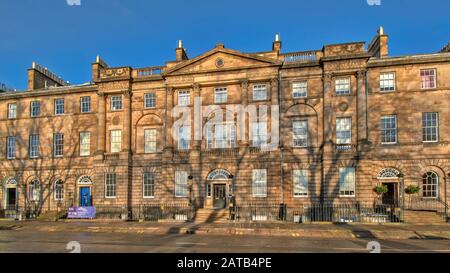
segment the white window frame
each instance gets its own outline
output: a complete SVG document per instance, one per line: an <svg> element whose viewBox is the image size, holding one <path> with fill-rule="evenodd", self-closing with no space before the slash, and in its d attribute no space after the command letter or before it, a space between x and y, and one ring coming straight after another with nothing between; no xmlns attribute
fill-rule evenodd
<svg viewBox="0 0 450 273"><path fill-rule="evenodd" d="M292 85L292 97L295 99L307 98L308 96L308 83L305 79L305 81L301 81L293 82Z"/></svg>
<svg viewBox="0 0 450 273"><path fill-rule="evenodd" d="M30 104L30 116L33 118L40 117L41 113L41 102L39 101L32 101Z"/></svg>
<svg viewBox="0 0 450 273"><path fill-rule="evenodd" d="M156 94L153 92L149 93L144 94L144 108L147 109L152 109L156 108Z"/></svg>
<svg viewBox="0 0 450 273"><path fill-rule="evenodd" d="M338 95L350 95L351 93L351 77L341 77L336 79L335 80L335 94ZM347 88L342 88L344 87L349 87Z"/></svg>
<svg viewBox="0 0 450 273"><path fill-rule="evenodd" d="M64 155L64 134L60 133L55 133L53 136L53 156L56 157L63 157Z"/></svg>
<svg viewBox="0 0 450 273"><path fill-rule="evenodd" d="M267 130L267 122L255 122L253 123L252 124L252 132L251 130L252 136L252 146L255 147L260 147L266 144L267 144L268 139Z"/></svg>
<svg viewBox="0 0 450 273"><path fill-rule="evenodd" d="M53 196L55 201L63 201L64 199L64 184L62 180L61 179L57 179L54 183L53 185L53 189L54 193ZM58 187L60 191L59 193L58 191ZM57 185L60 184L60 186Z"/></svg>
<svg viewBox="0 0 450 273"><path fill-rule="evenodd" d="M394 72L383 72L381 73L380 74L380 92L386 93L391 92L395 92L396 90L396 73Z"/></svg>
<svg viewBox="0 0 450 273"><path fill-rule="evenodd" d="M439 142L439 113L437 112L423 112L422 115L422 139L423 143L435 143ZM428 134L426 133L428 129L431 130L435 130L434 135L435 133L436 139L434 140L428 140L428 139L432 134ZM433 122L434 121L426 117L431 116L432 116L435 115L435 124L437 125L429 125L429 122Z"/></svg>
<svg viewBox="0 0 450 273"><path fill-rule="evenodd" d="M8 106L8 119L17 119L17 103L9 103Z"/></svg>
<svg viewBox="0 0 450 273"><path fill-rule="evenodd" d="M292 142L293 140L292 146L295 148L306 148L309 146L308 143L308 121L306 120L294 120L292 124ZM304 145L297 145L296 141L302 141ZM301 126L296 128L296 125L303 125ZM300 132L296 133L296 132L301 130L304 132Z"/></svg>
<svg viewBox="0 0 450 273"><path fill-rule="evenodd" d="M36 202L40 202L41 196L41 184L39 180L37 179L32 179L28 185L28 189L27 194L28 200Z"/></svg>
<svg viewBox="0 0 450 273"><path fill-rule="evenodd" d="M206 126L206 145L207 149L219 149L232 148L236 147L236 127L235 123L231 123L223 122L225 123L220 123ZM222 135L220 136L219 132L222 132ZM224 145L219 145L222 143Z"/></svg>
<svg viewBox="0 0 450 273"><path fill-rule="evenodd" d="M31 134L29 137L29 157L32 158L39 158L39 145L40 147L39 138L39 134Z"/></svg>
<svg viewBox="0 0 450 273"><path fill-rule="evenodd" d="M80 132L80 156L90 156L90 136L91 136L90 132L86 131L82 132Z"/></svg>
<svg viewBox="0 0 450 273"><path fill-rule="evenodd" d="M150 154L151 153L156 153L157 151L157 130L153 128L146 128L148 129L144 129L144 153Z"/></svg>
<svg viewBox="0 0 450 273"><path fill-rule="evenodd" d="M267 197L267 169L253 169L252 172L252 193L253 197Z"/></svg>
<svg viewBox="0 0 450 273"><path fill-rule="evenodd" d="M182 90L178 91L178 106L190 106L191 102L190 101L190 91L188 90Z"/></svg>
<svg viewBox="0 0 450 273"><path fill-rule="evenodd" d="M268 94L267 85L265 84L254 84L253 87L253 101L263 101L268 99Z"/></svg>
<svg viewBox="0 0 450 273"><path fill-rule="evenodd" d="M105 198L108 199L115 199L117 194L117 187L116 189L117 183L117 177L116 173L106 173L105 176ZM113 195L109 195L112 193L113 193Z"/></svg>
<svg viewBox="0 0 450 273"><path fill-rule="evenodd" d="M143 197L145 199L154 199L155 197L155 173L151 172L147 172L143 173L143 185L142 183ZM150 192L153 194L149 195L147 194L149 191L148 187L150 187Z"/></svg>
<svg viewBox="0 0 450 273"><path fill-rule="evenodd" d="M432 171L427 171L429 172L424 173L422 177L421 190L421 197L425 199L435 199L439 198L439 175L436 173ZM429 177L435 176L436 182L435 180L435 184L428 184L430 183L424 184L425 176L427 176L427 183ZM433 196L425 196L425 193L431 193L435 195ZM435 188L435 190L434 191L430 189L433 185ZM427 187L427 188L425 191L424 188Z"/></svg>
<svg viewBox="0 0 450 273"><path fill-rule="evenodd" d="M8 136L7 139L7 146L6 153L7 159L11 160L12 159L16 159L17 155L17 137L15 136Z"/></svg>
<svg viewBox="0 0 450 273"><path fill-rule="evenodd" d="M437 87L437 69L435 68L432 68L428 69L421 69L420 72L420 79L421 89L424 90L436 89ZM433 87L426 87L425 84L427 83L432 83L433 85ZM422 75L425 73L430 72L433 71L433 75ZM433 81L430 81L430 77L433 77Z"/></svg>
<svg viewBox="0 0 450 273"><path fill-rule="evenodd" d="M381 143L384 144L395 144L398 142L397 121L397 116L395 115L385 115L381 117L380 122L380 133ZM387 138L387 136L392 130L395 134L395 141L385 141ZM392 127L392 126L388 128L387 126L392 125L393 123L394 127ZM389 119L388 123L385 121Z"/></svg>
<svg viewBox="0 0 450 273"><path fill-rule="evenodd" d="M110 130L110 153L120 153L122 150L122 131L120 130Z"/></svg>
<svg viewBox="0 0 450 273"><path fill-rule="evenodd" d="M293 170L293 194L294 198L305 198L309 196L309 174L308 170L304 169L299 169L297 170Z"/></svg>
<svg viewBox="0 0 450 273"><path fill-rule="evenodd" d="M123 106L122 101L122 95L118 95L114 96L111 96L110 102L111 104L111 111L118 111L122 110Z"/></svg>
<svg viewBox="0 0 450 273"><path fill-rule="evenodd" d="M228 97L228 91L226 87L216 87L214 91L214 100L216 104L227 103Z"/></svg>
<svg viewBox="0 0 450 273"><path fill-rule="evenodd" d="M345 167L343 168L339 168L339 196L342 197L356 197L356 168L352 167Z"/></svg>
<svg viewBox="0 0 450 273"><path fill-rule="evenodd" d="M178 128L178 149L181 150L189 150L190 148L190 138L191 134L190 129L192 127L188 126L182 126Z"/></svg>
<svg viewBox="0 0 450 273"><path fill-rule="evenodd" d="M59 98L54 100L54 115L57 116L64 115L65 113L65 100L63 98Z"/></svg>
<svg viewBox="0 0 450 273"><path fill-rule="evenodd" d="M174 194L176 198L187 198L189 193L188 184L188 175L186 171L175 171L175 183Z"/></svg>
<svg viewBox="0 0 450 273"><path fill-rule="evenodd" d="M350 117L340 117L336 118L336 144L339 145L351 144L352 142L352 118ZM344 121L348 121L347 124L341 123L343 124L339 123ZM342 129L342 127L346 127L349 126L349 128L347 129ZM340 136L340 135L345 133L345 137Z"/></svg>
<svg viewBox="0 0 450 273"><path fill-rule="evenodd" d="M84 97L80 97L80 112L83 113L90 113L91 111L91 97L89 96L82 96Z"/></svg>

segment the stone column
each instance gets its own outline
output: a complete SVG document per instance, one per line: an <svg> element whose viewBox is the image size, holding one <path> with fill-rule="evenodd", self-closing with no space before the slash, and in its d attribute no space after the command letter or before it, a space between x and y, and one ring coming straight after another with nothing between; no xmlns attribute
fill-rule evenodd
<svg viewBox="0 0 450 273"><path fill-rule="evenodd" d="M272 105L276 105L280 104L278 102L279 98L278 93L278 79L276 78L272 78L271 81L271 103Z"/></svg>
<svg viewBox="0 0 450 273"><path fill-rule="evenodd" d="M165 109L165 122L164 126L165 130L164 135L165 133L164 140L164 150L165 150L170 153L171 152L173 148L172 127L173 120L172 117L172 112L174 100L173 97L173 88L171 87L166 86L166 94L165 98L166 102Z"/></svg>
<svg viewBox="0 0 450 273"><path fill-rule="evenodd" d="M332 106L332 101L333 97L332 92L332 73L326 73L323 78L324 101L323 102L324 107L323 112L323 135L324 153L331 153L333 148L332 146L333 140L333 133L335 124Z"/></svg>
<svg viewBox="0 0 450 273"><path fill-rule="evenodd" d="M197 126L194 126L195 123L200 123L203 118L200 113L196 113L195 104L196 98L198 98L201 96L200 91L200 85L198 84L193 84L192 89L193 87L193 102L194 102L191 113L191 126L193 141L193 149L199 151L200 151L201 147L201 140L196 140L195 138L195 134L196 134L195 130L203 130L203 128L199 128L201 124L197 124ZM199 118L194 115L200 115ZM203 134L202 136L202 140L204 138Z"/></svg>
<svg viewBox="0 0 450 273"><path fill-rule="evenodd" d="M249 130L250 126L249 123L250 121L248 117L247 119L247 114L248 113L244 112L244 116L243 119L244 125L242 129L244 130L244 135L245 139L241 140L239 140L239 146L244 147L248 147L249 145L249 135L250 137ZM245 112L247 106L248 106L248 81L247 79L243 79L242 81L241 79L241 102L243 107ZM239 120L237 120L237 123L239 123ZM238 117L239 119L239 114Z"/></svg>
<svg viewBox="0 0 450 273"><path fill-rule="evenodd" d="M368 137L367 132L367 105L366 82L366 76L367 70L361 70L357 72L357 131L357 135L358 145L361 141L365 141Z"/></svg>
<svg viewBox="0 0 450 273"><path fill-rule="evenodd" d="M106 100L107 96L103 92L99 92L98 95L98 108L97 115L98 123L97 144L97 155L102 157L103 160L103 156L106 151Z"/></svg>
<svg viewBox="0 0 450 273"><path fill-rule="evenodd" d="M123 135L123 151L129 154L131 153L131 134L132 130L131 121L131 112L132 114L131 107L131 102L132 94L131 90L127 90L123 92L124 101L123 105L124 109L124 116L122 133Z"/></svg>

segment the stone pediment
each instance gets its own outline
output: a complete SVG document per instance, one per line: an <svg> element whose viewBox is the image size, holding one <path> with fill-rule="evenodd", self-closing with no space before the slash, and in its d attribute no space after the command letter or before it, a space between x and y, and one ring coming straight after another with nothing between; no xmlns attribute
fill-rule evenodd
<svg viewBox="0 0 450 273"><path fill-rule="evenodd" d="M252 54L247 54L232 50L226 49L222 47L217 47L212 50L193 59L181 63L168 70L163 74L168 75L172 75L188 73L198 73L211 72L224 71L236 69L241 69L263 67L278 65L282 63L276 59L273 59Z"/></svg>

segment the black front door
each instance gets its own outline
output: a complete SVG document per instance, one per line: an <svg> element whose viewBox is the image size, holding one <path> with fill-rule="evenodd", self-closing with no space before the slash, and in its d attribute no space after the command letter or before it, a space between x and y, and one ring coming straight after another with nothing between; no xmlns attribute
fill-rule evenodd
<svg viewBox="0 0 450 273"><path fill-rule="evenodd" d="M217 184L213 186L214 191L213 198L213 204L214 208L225 208L226 206L226 185L224 184Z"/></svg>
<svg viewBox="0 0 450 273"><path fill-rule="evenodd" d="M387 193L383 194L383 204L390 205L398 205L398 192L397 183L385 183L382 185L387 186L388 190Z"/></svg>
<svg viewBox="0 0 450 273"><path fill-rule="evenodd" d="M8 199L7 203L8 209L15 209L16 205L16 188L8 188L7 191Z"/></svg>

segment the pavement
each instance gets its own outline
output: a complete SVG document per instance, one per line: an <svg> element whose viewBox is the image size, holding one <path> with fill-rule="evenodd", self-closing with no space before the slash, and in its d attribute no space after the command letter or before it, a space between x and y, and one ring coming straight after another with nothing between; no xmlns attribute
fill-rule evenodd
<svg viewBox="0 0 450 273"><path fill-rule="evenodd" d="M93 220L85 221L65 221L51 222L29 221L9 221L1 220L0 225L0 232L5 231L60 233L68 232L77 233L114 233L146 235L194 235L226 236L233 235L237 237L253 236L290 237L321 239L368 239L391 240L410 240L414 239L431 240L450 240L450 224L430 225L390 224L356 224L352 223L344 224L333 224L329 223L317 224L260 223L237 223L203 224L163 222L165 223L144 222L102 221Z"/></svg>

